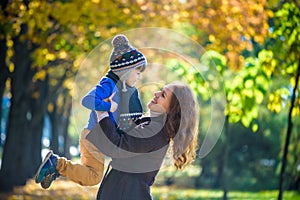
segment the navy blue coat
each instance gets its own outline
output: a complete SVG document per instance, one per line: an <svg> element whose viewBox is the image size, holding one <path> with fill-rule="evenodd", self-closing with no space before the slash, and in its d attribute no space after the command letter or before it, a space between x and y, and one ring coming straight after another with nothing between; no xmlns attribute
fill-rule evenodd
<svg viewBox="0 0 300 200"><path fill-rule="evenodd" d="M115 127L111 120L107 117L101 120L87 136L87 139L92 143L103 153L112 158L111 164L112 170L104 177L98 192L97 199L102 200L145 200L152 199L150 191L150 187L153 183L160 168L169 145L170 140L163 130L165 116L159 116L161 117L146 118L138 125L130 129L125 132Z"/></svg>

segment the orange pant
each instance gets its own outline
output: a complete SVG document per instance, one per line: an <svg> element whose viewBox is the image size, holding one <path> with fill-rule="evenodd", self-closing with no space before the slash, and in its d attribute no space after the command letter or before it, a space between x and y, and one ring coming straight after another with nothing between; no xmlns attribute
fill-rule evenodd
<svg viewBox="0 0 300 200"><path fill-rule="evenodd" d="M81 164L76 163L66 159L67 158L60 157L58 160L57 167L56 167L60 175L66 177L71 180L83 186L90 186L97 185L101 181L103 176L104 162L104 155L100 152L88 141L85 138L89 131L90 130L84 129L81 133L79 143L80 147L81 159Z"/></svg>

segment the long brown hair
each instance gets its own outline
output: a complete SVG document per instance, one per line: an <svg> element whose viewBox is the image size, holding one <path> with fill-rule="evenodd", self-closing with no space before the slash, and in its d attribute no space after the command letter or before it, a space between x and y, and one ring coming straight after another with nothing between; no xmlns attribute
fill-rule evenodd
<svg viewBox="0 0 300 200"><path fill-rule="evenodd" d="M168 85L173 91L172 99L171 99L169 112L167 114L167 118L165 123L164 130L171 140L172 145L171 148L172 156L174 160L174 166L178 169L182 169L186 165L190 163L195 160L196 154L198 131L199 115L197 102L190 88L186 85L178 82L173 83Z"/></svg>

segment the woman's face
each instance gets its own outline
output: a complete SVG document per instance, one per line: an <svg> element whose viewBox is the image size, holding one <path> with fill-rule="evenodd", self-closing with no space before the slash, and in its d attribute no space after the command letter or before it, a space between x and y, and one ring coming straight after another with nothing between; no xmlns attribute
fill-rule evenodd
<svg viewBox="0 0 300 200"><path fill-rule="evenodd" d="M160 91L158 91L154 93L154 97L148 104L148 108L152 111L162 113L168 113L170 109L170 105L173 93L173 88L169 87L171 86L166 86Z"/></svg>

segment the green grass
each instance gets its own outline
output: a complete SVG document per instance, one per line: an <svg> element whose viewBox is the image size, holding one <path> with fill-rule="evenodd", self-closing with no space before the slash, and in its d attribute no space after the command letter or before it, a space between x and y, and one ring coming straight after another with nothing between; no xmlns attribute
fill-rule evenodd
<svg viewBox="0 0 300 200"><path fill-rule="evenodd" d="M162 187L152 188L152 193L155 200L221 200L223 196L223 192L219 190L207 190L185 189L181 189ZM278 191L269 191L251 192L233 191L229 191L228 196L229 200L277 200ZM285 191L283 200L300 200L300 194L294 191Z"/></svg>
<svg viewBox="0 0 300 200"><path fill-rule="evenodd" d="M63 178L60 178L53 183L49 189L45 190L41 188L41 186L35 183L34 180L29 180L25 186L16 187L13 192L9 193L0 193L0 200L60 200L95 200L99 185L90 187L81 186L71 181L67 180ZM222 191L218 190L207 190L185 189L181 189L174 187L159 186L151 187L151 190L154 200L221 200L223 195ZM229 200L277 200L278 191L245 192L239 191L230 191L228 195ZM300 200L300 194L294 191L284 191L284 200Z"/></svg>

